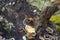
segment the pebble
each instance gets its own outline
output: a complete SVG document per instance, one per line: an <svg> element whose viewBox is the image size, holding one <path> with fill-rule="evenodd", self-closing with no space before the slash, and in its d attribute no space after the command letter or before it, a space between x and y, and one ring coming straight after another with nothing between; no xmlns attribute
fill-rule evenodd
<svg viewBox="0 0 60 40"><path fill-rule="evenodd" d="M25 35L24 37L23 35L23 40L27 40Z"/></svg>
<svg viewBox="0 0 60 40"><path fill-rule="evenodd" d="M10 38L12 39L8 39L11 40L15 40L15 38Z"/></svg>
<svg viewBox="0 0 60 40"><path fill-rule="evenodd" d="M36 12L38 10L33 10L33 12Z"/></svg>
<svg viewBox="0 0 60 40"><path fill-rule="evenodd" d="M11 1L9 4L10 5L12 5Z"/></svg>
<svg viewBox="0 0 60 40"><path fill-rule="evenodd" d="M2 12L6 10L5 9L3 6L2 11Z"/></svg>
<svg viewBox="0 0 60 40"><path fill-rule="evenodd" d="M14 5L16 3L14 2L11 4Z"/></svg>
<svg viewBox="0 0 60 40"><path fill-rule="evenodd" d="M0 15L0 21L4 20L3 19L2 15L1 17Z"/></svg>
<svg viewBox="0 0 60 40"><path fill-rule="evenodd" d="M51 2L54 2L56 0L51 0Z"/></svg>

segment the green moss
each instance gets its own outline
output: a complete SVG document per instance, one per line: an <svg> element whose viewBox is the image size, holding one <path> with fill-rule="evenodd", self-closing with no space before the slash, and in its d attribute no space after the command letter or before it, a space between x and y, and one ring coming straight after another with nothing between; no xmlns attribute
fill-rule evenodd
<svg viewBox="0 0 60 40"><path fill-rule="evenodd" d="M3 29L9 32L11 31L10 27L6 19L4 19L2 20L3 28Z"/></svg>
<svg viewBox="0 0 60 40"><path fill-rule="evenodd" d="M56 23L60 23L60 15L55 15L51 17L50 20Z"/></svg>

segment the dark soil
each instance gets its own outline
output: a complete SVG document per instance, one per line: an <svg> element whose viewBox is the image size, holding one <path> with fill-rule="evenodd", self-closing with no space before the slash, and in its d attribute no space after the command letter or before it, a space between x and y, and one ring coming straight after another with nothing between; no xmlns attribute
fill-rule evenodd
<svg viewBox="0 0 60 40"><path fill-rule="evenodd" d="M39 40L38 37L40 33L41 33L43 36L45 32L45 28L52 25L50 22L49 24L50 20L49 20L52 15L58 10L58 7L56 6L48 6L45 10L41 12L37 7L33 6L25 0L0 0L0 15L4 17L2 18L5 18L9 23L13 23L15 27L14 26L10 32L9 32L3 29L2 27L3 27L1 22L0 24L0 31L3 33L2 36L3 37L5 37L7 39L14 37L15 39L16 40L22 40L22 36L26 35L25 34L24 30L22 29L26 26L23 24L23 20L26 18L32 18L39 17L40 18L37 23L39 22L38 28L37 29L42 31L39 33L38 32L38 36L37 34L35 39L32 40ZM30 25L28 23L25 24ZM36 10L36 12L33 11ZM40 15L40 13L41 13L41 14ZM40 30L40 28L41 28L41 29ZM3 31L1 31L1 30L2 30ZM43 34L43 32L44 32L44 33Z"/></svg>
<svg viewBox="0 0 60 40"><path fill-rule="evenodd" d="M39 16L37 14L38 11L40 13L40 10L36 7L29 4L28 2L26 2L26 0L25 1L24 0L9 0L9 1L8 0L2 0L0 1L0 15L2 16L9 21L8 22L10 22L14 24L15 28L12 29L12 31L10 33L5 30L2 29L3 31L2 32L3 32L3 35L2 36L8 39L8 38L14 37L16 40L22 40L22 36L25 35L24 31L20 32L21 30L23 30L24 27L23 21L25 18L29 18L29 17L36 17L36 16ZM13 5L11 4L11 5L7 5L8 4L11 2L12 4L14 2L16 3ZM5 8L5 10L4 11L2 11L3 8ZM33 12L34 10L37 10L37 12ZM15 31L13 31L14 29ZM6 5L7 5L7 6ZM6 6L6 7L5 6ZM0 24L1 25L1 24Z"/></svg>

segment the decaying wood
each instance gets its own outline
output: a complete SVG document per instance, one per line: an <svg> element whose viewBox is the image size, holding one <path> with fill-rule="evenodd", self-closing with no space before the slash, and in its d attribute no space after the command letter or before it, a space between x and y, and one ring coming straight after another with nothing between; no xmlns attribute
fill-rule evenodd
<svg viewBox="0 0 60 40"><path fill-rule="evenodd" d="M48 22L51 20L49 20L52 15L60 9L56 6L49 6L47 7L46 8L43 12L42 10L39 20L40 23L38 27L37 28L37 33L41 34L40 33L44 32L45 28L48 27ZM39 32L39 30L40 30L40 31ZM37 34L37 35L38 35L39 34Z"/></svg>
<svg viewBox="0 0 60 40"><path fill-rule="evenodd" d="M50 18L55 12L59 10L60 9L56 6L48 6L45 10L41 12L40 19L39 18L40 22L40 26L42 26L43 27L44 25L45 27Z"/></svg>

